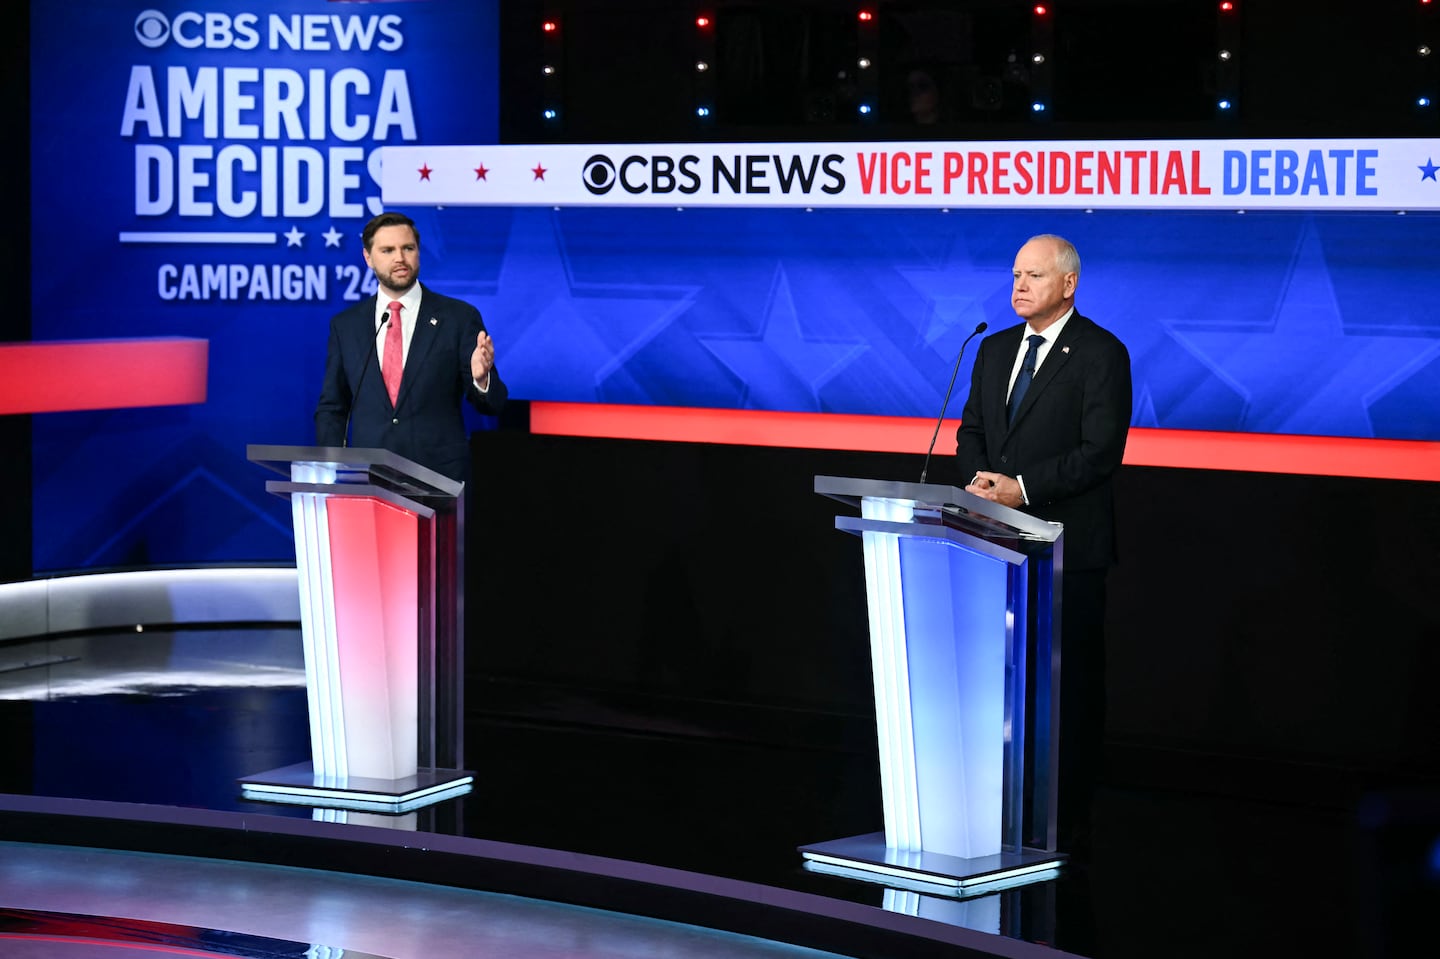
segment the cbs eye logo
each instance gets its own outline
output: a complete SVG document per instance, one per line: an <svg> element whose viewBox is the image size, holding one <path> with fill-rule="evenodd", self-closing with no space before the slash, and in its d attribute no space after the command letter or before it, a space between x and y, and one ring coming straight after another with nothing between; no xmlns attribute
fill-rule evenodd
<svg viewBox="0 0 1440 959"><path fill-rule="evenodd" d="M166 42L170 34L170 25L164 14L157 10L149 9L138 14L134 25L134 29L137 40L144 46L148 48L158 48Z"/></svg>
<svg viewBox="0 0 1440 959"><path fill-rule="evenodd" d="M582 178L585 186L592 194L603 195L609 192L614 186L618 179L615 164L606 155L596 154L591 157L585 162L582 172Z"/></svg>

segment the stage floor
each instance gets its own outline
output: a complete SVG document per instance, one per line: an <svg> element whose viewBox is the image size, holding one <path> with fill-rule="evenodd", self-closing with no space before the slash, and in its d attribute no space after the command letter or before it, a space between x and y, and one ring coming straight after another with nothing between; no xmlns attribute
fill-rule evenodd
<svg viewBox="0 0 1440 959"><path fill-rule="evenodd" d="M240 777L305 759L309 750L298 634L288 629L208 629L88 637L0 648L0 721L7 732L0 791L21 798L136 804L152 821L173 808L178 821L210 811L256 824L347 822L370 844L383 828L393 834L388 850L466 839L631 863L731 882L744 896L784 898L910 917L964 931L951 954L1023 955L1039 944L1087 957L1385 955L1415 906L1434 892L1397 877L1397 830L1376 830L1374 788L1317 775L1304 784L1207 782L1201 774L1114 775L1099 796L1091 861L1045 882L961 900L905 893L804 871L797 846L874 831L881 824L874 761L861 736L809 734L804 747L721 704L688 704L491 679L470 684L465 761L480 774L470 795L404 817L336 813L243 800L234 782ZM142 851L25 842L34 837L5 833L0 846L0 909L135 919L273 940L303 945L298 955L455 956L803 956L823 953L678 923L453 886L447 878L421 883L217 857L198 847L193 858ZM0 926L0 955L90 958L82 942L66 940L65 951L22 952L42 940L2 938L25 923L9 915ZM852 730L850 718L795 716L819 729ZM910 955L932 954L936 940L919 941ZM857 943L854 954L876 954L882 947Z"/></svg>
<svg viewBox="0 0 1440 959"><path fill-rule="evenodd" d="M727 933L521 897L305 869L88 848L0 843L0 956L80 959L117 954L113 947L73 941L61 949L52 916L49 937L40 942L8 935L17 911L65 914L67 935L77 938L127 932L125 956L174 955L177 949L214 955L277 956L375 956L390 959L505 956L531 959L621 959L667 956L709 959L819 959L829 954ZM109 930L78 928L74 916L123 917L129 922L108 921Z"/></svg>

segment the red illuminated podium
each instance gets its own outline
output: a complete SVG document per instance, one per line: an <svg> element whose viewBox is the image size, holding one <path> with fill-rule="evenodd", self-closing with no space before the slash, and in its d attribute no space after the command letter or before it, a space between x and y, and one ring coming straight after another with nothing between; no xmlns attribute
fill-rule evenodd
<svg viewBox="0 0 1440 959"><path fill-rule="evenodd" d="M394 812L408 811L469 791L474 777L463 764L463 485L386 450L251 445L246 456L286 477L266 482L266 490L290 499L294 523L312 760L241 779L242 795L260 800Z"/></svg>

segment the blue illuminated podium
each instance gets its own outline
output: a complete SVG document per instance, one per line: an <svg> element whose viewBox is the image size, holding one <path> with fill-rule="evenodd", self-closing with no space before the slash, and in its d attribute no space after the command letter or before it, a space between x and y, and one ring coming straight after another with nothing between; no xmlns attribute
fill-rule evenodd
<svg viewBox="0 0 1440 959"><path fill-rule="evenodd" d="M960 895L1051 875L1066 858L1056 850L1060 655L1059 612L1063 528L952 487L817 475L814 491L858 509L859 515L838 515L836 528L859 535L863 547L885 831L800 847L806 869Z"/></svg>

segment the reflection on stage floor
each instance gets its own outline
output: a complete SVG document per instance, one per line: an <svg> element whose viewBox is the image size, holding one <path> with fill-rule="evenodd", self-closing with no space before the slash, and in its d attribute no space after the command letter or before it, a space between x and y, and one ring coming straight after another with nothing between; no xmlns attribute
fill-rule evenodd
<svg viewBox="0 0 1440 959"><path fill-rule="evenodd" d="M725 710L487 678L469 685L465 761L478 774L471 793L401 816L319 809L242 799L237 779L308 758L307 716L298 629L202 628L91 635L0 646L0 719L9 742L0 769L0 792L26 797L96 800L369 826L427 836L456 836L659 866L908 915L992 935L1015 946L1040 943L1082 956L1379 955L1415 890L1405 885L1392 898L1364 852L1379 850L1355 815L1363 790L1314 795L1308 803L1262 801L1221 789L1143 789L1113 781L1100 792L1091 860L1038 883L964 898L934 896L817 874L803 869L798 846L875 830L881 822L874 756L863 741L800 749L716 720ZM793 948L684 926L471 890L285 867L112 850L14 845L25 836L7 835L0 861L0 907L88 916L124 916L389 956L797 955ZM442 938L464 928L470 944Z"/></svg>

